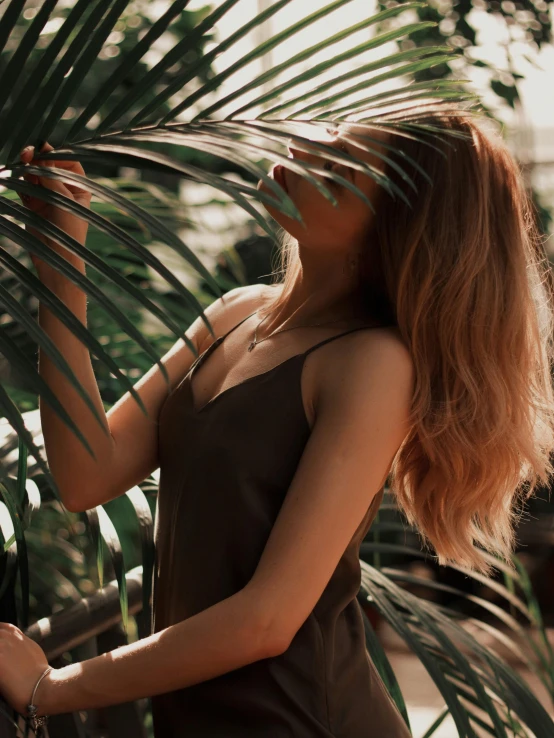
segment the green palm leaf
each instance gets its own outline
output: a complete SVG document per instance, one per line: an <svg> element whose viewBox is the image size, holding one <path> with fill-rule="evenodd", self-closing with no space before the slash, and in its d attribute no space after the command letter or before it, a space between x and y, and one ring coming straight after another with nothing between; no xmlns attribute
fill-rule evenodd
<svg viewBox="0 0 554 738"><path fill-rule="evenodd" d="M101 359L119 379L122 387L126 388L135 398L141 409L145 410L142 400L125 374L123 374L117 365L95 337L91 334L59 298L53 292L43 285L41 281L9 254L0 250L0 263L17 277L20 283L28 287L41 301L45 305L70 329L72 333L88 346L93 355ZM75 387L80 388L79 383ZM45 391L49 392L47 386Z"/></svg>
<svg viewBox="0 0 554 738"><path fill-rule="evenodd" d="M389 42L397 40L405 34L406 30L410 27L412 31L420 31L435 24L431 22L420 23L385 33L378 37L362 44L347 52L343 52L332 59L333 65L337 65L349 60L356 56ZM280 95L296 86L312 79L327 71L329 67L329 62L322 62L311 69L299 75L294 79L282 85L279 89ZM297 102L298 100L294 99L279 104L265 111L259 117L263 118L273 116ZM311 98L315 94L319 94L319 88L318 87L297 99L302 100ZM443 56L436 56L427 62L431 64L436 60L450 58L450 54ZM373 82L367 79L361 84L364 88ZM397 63L394 55L388 63ZM301 114L296 112L289 117L297 117ZM393 76L396 72L392 71L386 74ZM384 64L376 65L376 68L382 68ZM360 69L357 74L352 76L360 77Z"/></svg>
<svg viewBox="0 0 554 738"><path fill-rule="evenodd" d="M99 506L84 513L91 536L96 548L96 559L100 588L103 588L104 574L104 544L107 548L115 572L118 585L123 626L126 630L128 626L128 603L126 583L124 558L118 534L104 507Z"/></svg>
<svg viewBox="0 0 554 738"><path fill-rule="evenodd" d="M59 499L59 491L46 463L42 457L40 450L35 443L32 436L26 427L21 414L18 409L9 396L4 387L0 383L0 409L12 428L23 441L28 449L35 459L39 467L44 474L57 498ZM6 475L2 465L0 465L0 474L4 479ZM62 417L62 411L60 411L60 417Z"/></svg>
<svg viewBox="0 0 554 738"><path fill-rule="evenodd" d="M425 733L422 738L430 738L436 731L448 716L449 712L448 708L444 708L436 719Z"/></svg>
<svg viewBox="0 0 554 738"><path fill-rule="evenodd" d="M263 11L248 22L187 70L175 80L174 84L155 97L153 101L133 117L129 124L129 127L135 126L142 120L156 110L173 94L181 89L196 76L207 70L214 59L224 51L232 47L249 32L271 17L282 8L289 4L292 0L279 0L269 8ZM237 4L238 0L227 0L207 18L205 22L197 28L205 33L212 29L216 21ZM129 105L132 99L123 101L106 120L104 129L116 120ZM150 72L156 79L168 63L165 58ZM184 102L171 111L172 119L185 108ZM188 47L190 42L186 38L184 47ZM180 52L179 45L175 48L175 52ZM159 125L163 125L166 121L162 119Z"/></svg>
<svg viewBox="0 0 554 738"><path fill-rule="evenodd" d="M189 0L179 0L171 5L168 9L149 30L140 41L124 59L115 74L111 75L105 82L68 131L68 137L73 139L79 135L91 118L109 96L131 72L137 63L150 48L153 42L163 34L171 21L178 17L187 4ZM176 47L171 55L164 57L162 69L165 69L178 60L180 50ZM194 36L200 38L209 25L203 23L195 29ZM189 46L194 42L195 38L188 37L186 41ZM104 128L110 123L106 121L109 115L103 123ZM221 11L217 11L216 18L221 17ZM237 0L233 0L232 4L236 4Z"/></svg>
<svg viewBox="0 0 554 738"><path fill-rule="evenodd" d="M359 73L368 73L391 63L397 64L407 59L417 58L429 54L436 54L452 51L449 47L434 46L430 47L417 48L395 54L365 65L358 69L345 73L334 79L321 83L317 87L317 95L320 96L338 85L343 85L348 79L359 77ZM292 117L300 117L311 109L322 105L331 106L334 101L342 99L347 93L340 92L330 97L325 97L325 101L319 101L295 112ZM262 105L273 97L263 95L238 109L229 115L228 119L235 118L255 106ZM288 107L314 96L312 92L300 96L288 102ZM258 117L262 118L270 114L268 111ZM365 83L361 83L361 89L365 89Z"/></svg>
<svg viewBox="0 0 554 738"><path fill-rule="evenodd" d="M371 81L357 84L322 100L316 101L294 112L289 117L299 117L315 111L319 108L325 107L326 111L320 111L316 117L321 118L331 116L336 120L361 108L367 108L369 99L365 97L363 102L350 103L342 108L335 108L333 104L354 93L385 81L405 75L409 75L445 62L449 59L449 55L436 56L435 52L444 51L444 47L434 47L432 57L408 63L374 77ZM406 59L416 58L426 54L427 50L415 49L395 56L394 63L398 63ZM263 114L262 118L281 111L294 104L305 101L314 95L302 95L295 100L285 104ZM376 62L363 67L365 71L381 68ZM444 92L440 91L440 99L446 98ZM343 75L343 80L353 75ZM464 99L471 99L470 95L466 94ZM456 94L456 100L460 100L460 95ZM412 96L406 99L412 100Z"/></svg>
<svg viewBox="0 0 554 738"><path fill-rule="evenodd" d="M17 557L16 538L13 520L9 510L4 502L0 502L0 533L2 540L2 549L4 554L3 561L3 575L0 581L0 600L3 598L8 588L12 584L17 572Z"/></svg>
<svg viewBox="0 0 554 738"><path fill-rule="evenodd" d="M311 58L324 49L326 50L331 46L370 26L396 16L405 11L421 6L421 3L408 3L403 6L398 6L376 14L335 34L297 54L288 60L257 77L252 81L219 101L201 114L203 118L208 117L225 105L250 91L265 85L284 71L288 71L291 67ZM307 22L312 22L321 18L336 9L338 3L332 3L300 23L296 24L259 47L242 61L230 72L226 72L227 76L243 66L261 53L265 53L274 48L284 39L290 38L291 30L295 33L303 29ZM269 100L273 99L284 91L301 83L304 75L300 74L284 86L276 87L270 92L254 100L232 113L229 117L236 117L256 105L262 104ZM370 48L363 44L348 52L346 56L341 55L341 61L348 59L381 43L372 41ZM382 68L387 62L384 58L377 67ZM310 76L317 76L321 72L316 71ZM359 76L359 71L353 72L353 76ZM405 31L401 31L399 35L403 35ZM345 4L340 2L339 7Z"/></svg>
<svg viewBox="0 0 554 738"><path fill-rule="evenodd" d="M143 566L143 603L140 627L141 635L148 635L151 627L151 610L152 580L154 571L155 553L153 531L153 519L147 499L140 487L136 486L127 492L126 496L132 505L139 525Z"/></svg>
<svg viewBox="0 0 554 738"><path fill-rule="evenodd" d="M383 648L364 610L361 610L364 623L364 628L366 644L367 649L388 691L409 728L410 728L410 723L406 704L395 674Z"/></svg>
<svg viewBox="0 0 554 738"><path fill-rule="evenodd" d="M250 135L278 144L290 143L300 150L308 153L323 154L330 161L347 164L352 168L373 176L388 191L396 195L408 204L409 201L403 191L373 167L322 142L308 142L300 135L282 130L279 123L250 121L246 123L234 123L226 121L204 124L204 129L212 135L223 136L232 140L235 145L243 144L241 136ZM400 166L390 158L363 142L379 144L374 137L365 134L356 138L357 146L383 160L402 176L415 190L413 182ZM291 170L301 174L310 182L314 184L320 192L330 199L328 190L310 176L311 167L301 161L295 162L276 152L272 157L277 163L286 161ZM316 133L322 126L313 121L303 124L314 128ZM421 171L421 167L410 157L405 159ZM387 144L380 144L384 148L393 151L393 147ZM332 173L326 172L327 176L334 181L336 180ZM360 128L369 127L359 123ZM325 124L325 129L330 129L329 124ZM348 134L343 132L342 135L346 138ZM256 149L262 148L256 145Z"/></svg>
<svg viewBox="0 0 554 738"><path fill-rule="evenodd" d="M111 3L111 0L101 0L94 5L90 14L79 29L59 62L55 64L56 58L73 32L86 9L92 5L86 0L79 0L55 35L45 52L45 58L40 60L29 74L21 95L16 100L13 107L3 119L3 134L7 131L11 115L20 114L23 108L26 112L21 123L20 132L16 134L10 150L9 159L17 156L23 142L31 140L35 137L40 126L43 114L57 94L66 76L78 57L85 43ZM51 71L49 80L43 85L44 77ZM8 142L4 136L2 147L7 146ZM0 34L2 31L2 20L0 24ZM23 97L23 91L28 95ZM4 154L4 147L0 153Z"/></svg>
<svg viewBox="0 0 554 738"><path fill-rule="evenodd" d="M179 326L172 321L150 300L119 273L92 252L66 234L60 229L19 205L9 204L0 197L0 212L16 213L25 224L34 227L45 235L54 236L71 251L82 258L88 265L94 267L111 281L127 291L149 311L161 320L179 338L182 332ZM100 217L93 217L87 213L87 217L106 233L113 235L131 251L139 255L173 287L192 307L200 309L200 305L180 282L157 258L121 229ZM138 342L142 341L140 334L133 330L125 316L97 290L93 282L88 281L85 276L73 270L69 270L68 277L76 284L87 285L88 291L92 294L108 309L122 321L122 327L129 328ZM81 213L86 210L83 206L51 191L43 195L44 188L32 185L34 193L38 193L46 201L61 204L70 211ZM51 256L51 250L35 239L33 243L34 249L33 253L41 254L43 260L58 265L61 259ZM188 346L193 348L192 343L185 337ZM148 344L144 343L144 349L149 350ZM28 248L27 244L24 240L21 244ZM152 353L152 358L156 361L156 356Z"/></svg>
<svg viewBox="0 0 554 738"><path fill-rule="evenodd" d="M0 483L0 495L4 504L8 510L13 523L19 569L23 607L21 617L24 628L28 627L29 603L29 573L28 566L27 545L24 534L22 507L18 502L16 497L16 493L14 489L13 480L9 480L10 485L6 479L6 485Z"/></svg>
<svg viewBox="0 0 554 738"><path fill-rule="evenodd" d="M44 57L36 62L16 96L10 111L10 116L17 117L22 122L8 157L10 159L16 156L25 141L29 139L36 121L36 110L42 110L45 102L49 99L46 95L55 92L57 88L51 85L42 89L43 99L37 100L36 107L33 101L36 93L41 89L42 84L59 53L70 36L89 4L87 0L79 0L71 10L65 22L56 34L45 51ZM0 140L1 144L0 155L2 155L7 136L7 130L6 126L8 117L0 118ZM10 89L10 85L1 86L7 96ZM79 47L79 40L75 38L74 47L76 51ZM5 73L0 82L10 79ZM87 34L87 28L83 27L83 34ZM2 100L2 108L5 103L7 97ZM103 3L98 3L98 11ZM52 84L57 85L55 78Z"/></svg>
<svg viewBox="0 0 554 738"><path fill-rule="evenodd" d="M425 735L431 737L448 715L452 715L458 729L462 731L460 708L466 711L470 726L477 726L492 736L504 735L527 736L548 735L552 730L552 720L521 678L488 643L486 647L468 630L468 626L490 636L528 668L542 683L548 694L554 698L554 659L527 573L518 558L514 555L515 573L503 562L484 552L486 560L511 581L510 585L460 566L448 567L484 586L501 601L493 602L486 595L478 596L448 584L415 575L403 569L388 566L376 569L362 560L362 588L358 599L372 603L418 656L424 651L439 666L439 670L454 689L458 699L452 702L441 681L436 681L437 671L427 669L445 698L446 706ZM380 536L398 534L416 536L417 531L401 522L382 518L384 512L398 513L398 508L387 496L371 529L369 537L361 546L361 557L376 559L385 553L427 559L427 554L411 546L382 541ZM403 588L416 585L425 589L432 595L446 593L479 607L488 617L484 619L463 616L459 610L429 601ZM371 653L377 653L376 665L400 709L402 703L397 698L398 684L390 684L390 674L384 673L378 648L373 643ZM521 621L522 616L533 631L531 638ZM509 612L510 608L519 615L518 619Z"/></svg>
<svg viewBox="0 0 554 738"><path fill-rule="evenodd" d="M41 6L33 21L30 25L22 40L11 57L0 78L0 109L4 109L12 86L17 87L20 79L24 72L26 63L39 38L40 34L43 29L56 5L57 0L46 0ZM3 26L5 21L7 30L12 24L14 18L4 16L0 30L0 36L4 31ZM12 3L12 5L20 5Z"/></svg>
<svg viewBox="0 0 554 738"><path fill-rule="evenodd" d="M445 699L446 704L461 736L474 736L471 724L476 719L460 699L469 697L481 710L485 709L490 722L486 723L492 735L506 735L506 716L501 714L509 705L522 722L537 736L549 736L552 730L552 719L523 681L503 660L484 647L453 618L444 614L442 607L421 599L399 587L387 576L362 561L362 591L420 659ZM470 658L460 650L449 633L470 653ZM525 735L521 730L515 735ZM497 702L499 710L492 703Z"/></svg>
<svg viewBox="0 0 554 738"><path fill-rule="evenodd" d="M348 4L352 0L336 0L317 11L290 26L258 46L200 88L200 89L188 97L160 121L162 125L171 120L184 109L191 109L193 105L207 94L221 86L223 82L238 71L242 69L253 61L265 55L277 47L284 41L289 39L310 25ZM290 0L282 0L273 6L274 11L290 3ZM201 115L197 115L192 122L209 117L208 111L203 111ZM240 94L253 87L248 85L240 88ZM242 37L235 34L234 43ZM261 15L265 16L268 11L264 11ZM259 86L264 82L258 82Z"/></svg>
<svg viewBox="0 0 554 738"><path fill-rule="evenodd" d="M112 6L107 14L92 34L84 40L84 48L79 49L79 55L75 61L60 87L56 91L45 121L37 124L34 128L32 136L36 135L37 128L39 138L43 140L48 139L73 99L80 86L92 67L108 37L128 4L130 0L117 0L113 2L104 2L105 7Z"/></svg>
<svg viewBox="0 0 554 738"><path fill-rule="evenodd" d="M502 631L476 618L468 618L467 622L493 636L519 659L541 680L548 691L554 693L554 685L551 672L551 662L534 642L527 638L525 631L519 622L499 606L481 597L469 594L449 585L415 576L401 570L384 567L380 570L392 580L429 587L429 589L456 595L480 606L498 619L518 637L518 642L508 636ZM443 611L453 617L457 616L456 611L443 606ZM531 650L531 655L526 651Z"/></svg>
<svg viewBox="0 0 554 738"><path fill-rule="evenodd" d="M309 153L317 153L324 154L328 160L347 164L352 168L367 174L371 173L378 182L389 191L405 199L403 191L392 183L372 166L332 147L324 143L312 142L307 146L304 138L293 133L288 133L257 124L254 122L234 124L225 121L215 123L206 123L201 128L196 126L194 135L187 135L186 141L188 146L190 141L197 137L200 145L205 147L208 142L217 141L226 148L241 149L246 153L255 156L267 157L267 150L260 145L246 140L243 136L252 135L276 143L294 143L299 150L305 150ZM295 161L276 150L271 157L274 162L285 164L291 170L301 175L332 203L337 202L326 186L312 175L312 171L319 173L324 170L318 169L300 160ZM350 184L348 188L360 197L364 194ZM279 195L283 192L279 187L275 188L275 180L271 180L274 191ZM292 203L291 217L299 217L293 202ZM334 181L345 183L343 179L336 176L329 177ZM263 170L259 168L255 173L261 177ZM380 155L366 146L366 150ZM285 192L285 203L289 200ZM393 167L400 169L393 161ZM390 162L389 158L380 156ZM333 173L325 172L326 176ZM376 143L376 139L371 139Z"/></svg>

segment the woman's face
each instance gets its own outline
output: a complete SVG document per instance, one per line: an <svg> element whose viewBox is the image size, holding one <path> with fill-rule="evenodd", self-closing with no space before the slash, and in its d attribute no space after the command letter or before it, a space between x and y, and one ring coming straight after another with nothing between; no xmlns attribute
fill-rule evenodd
<svg viewBox="0 0 554 738"><path fill-rule="evenodd" d="M304 247L339 251L343 252L363 245L365 236L369 231L374 213L361 198L346 187L319 174L312 175L325 184L337 201L336 207L318 191L315 186L299 174L284 166L272 168L270 174L287 192L302 216L304 224L283 214L278 208L263 203L270 215ZM353 125L341 134L333 135L332 141L324 141L330 146L374 167L383 173L385 165L382 159L356 146L356 139L363 145L383 151L377 144L363 139L363 134L385 142L386 132L361 128ZM375 209L379 185L370 176L345 164L330 161L319 154L309 154L289 147L290 159L302 161L333 171L347 179L365 194ZM261 180L257 189L272 194Z"/></svg>

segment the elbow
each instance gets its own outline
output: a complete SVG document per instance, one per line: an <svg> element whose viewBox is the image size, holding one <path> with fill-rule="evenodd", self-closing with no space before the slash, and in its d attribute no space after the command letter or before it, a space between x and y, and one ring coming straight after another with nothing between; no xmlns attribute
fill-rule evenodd
<svg viewBox="0 0 554 738"><path fill-rule="evenodd" d="M261 659L270 658L278 656L284 653L290 647L290 640L281 636L280 634L274 631L272 632L263 632L260 636L260 631L257 629L255 638L256 644L256 648L255 659Z"/></svg>
<svg viewBox="0 0 554 738"><path fill-rule="evenodd" d="M60 490L58 485L58 499L66 510L71 513L77 513L82 512L87 509L86 504L82 497L80 498L74 495L69 495L62 490Z"/></svg>
<svg viewBox="0 0 554 738"><path fill-rule="evenodd" d="M63 508L69 512L73 513L80 512L83 510L82 500L79 500L75 495L75 491L73 488L70 493L60 484L60 480L54 477L55 486L54 495L57 501L62 504Z"/></svg>
<svg viewBox="0 0 554 738"><path fill-rule="evenodd" d="M129 487L114 484L112 471L108 470L102 476L83 473L67 475L63 479L55 478L59 499L68 512L79 513L99 506L125 493Z"/></svg>
<svg viewBox="0 0 554 738"><path fill-rule="evenodd" d="M267 602L260 591L251 583L241 591L240 618L243 623L248 623L247 636L250 646L254 646L256 658L260 659L278 656L284 653L290 646L296 632L291 623L284 619L282 613L276 614L276 610L272 603Z"/></svg>
<svg viewBox="0 0 554 738"><path fill-rule="evenodd" d="M273 657L278 656L282 654L287 651L290 646L292 639L284 638L278 638L280 639L275 639L271 642L270 655Z"/></svg>
<svg viewBox="0 0 554 738"><path fill-rule="evenodd" d="M65 491L58 486L59 498L67 511L73 513L79 513L93 508L102 503L101 497L98 493L99 486L96 487L96 494L86 490L80 485L76 490L74 485L71 492ZM107 501L110 497L106 497L102 500Z"/></svg>
<svg viewBox="0 0 554 738"><path fill-rule="evenodd" d="M284 653L290 646L294 636L291 636L289 632L284 628L283 624L274 620L268 621L262 621L262 624L258 623L256 631L258 636L258 643L260 644L261 658L265 658L278 656Z"/></svg>
<svg viewBox="0 0 554 738"><path fill-rule="evenodd" d="M81 485L75 482L76 475L72 473L70 476L66 474L54 473L51 468L52 479L55 485L53 491L55 499L69 512L74 513L82 512L87 509L85 500L89 495L85 495Z"/></svg>
<svg viewBox="0 0 554 738"><path fill-rule="evenodd" d="M84 511L91 508L84 505L82 500L76 500L61 498L64 506L68 512L75 513L85 512Z"/></svg>

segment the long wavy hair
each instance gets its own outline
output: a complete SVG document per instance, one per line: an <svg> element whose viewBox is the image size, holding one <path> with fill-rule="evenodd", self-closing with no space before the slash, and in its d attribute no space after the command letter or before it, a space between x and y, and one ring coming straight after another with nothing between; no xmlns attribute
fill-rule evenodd
<svg viewBox="0 0 554 738"><path fill-rule="evenodd" d="M411 428L393 460L388 481L408 522L418 528L425 548L434 548L439 564L456 564L490 574L490 554L513 567L511 555L515 546L515 526L523 513L523 504L540 482L547 485L553 472L550 455L554 448L554 400L551 376L553 356L553 279L520 168L498 132L483 128L471 110L424 110L424 104L410 121L432 126L435 132L424 134L396 127L391 133L387 155L408 174L417 191L388 163L385 170L395 186L402 189L411 205L380 187L378 204L360 273L369 314L397 326L414 359L416 379L411 412ZM286 299L298 274L297 242L289 239L282 249L282 270L273 274L283 286L280 296L265 309L269 313Z"/></svg>

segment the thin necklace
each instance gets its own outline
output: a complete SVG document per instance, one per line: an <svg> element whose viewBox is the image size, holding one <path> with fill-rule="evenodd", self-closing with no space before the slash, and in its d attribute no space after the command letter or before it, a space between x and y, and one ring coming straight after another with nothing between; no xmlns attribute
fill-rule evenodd
<svg viewBox="0 0 554 738"><path fill-rule="evenodd" d="M256 345L280 333L297 328L308 327L315 327L323 325L327 325L339 322L345 319L341 318L335 320L322 323L306 325L294 326L287 328L282 329L275 331L268 336L259 340L257 338L257 331L260 326L268 316L267 314L257 325L254 331L254 337L253 341L249 344L248 349L249 353L253 350Z"/></svg>

